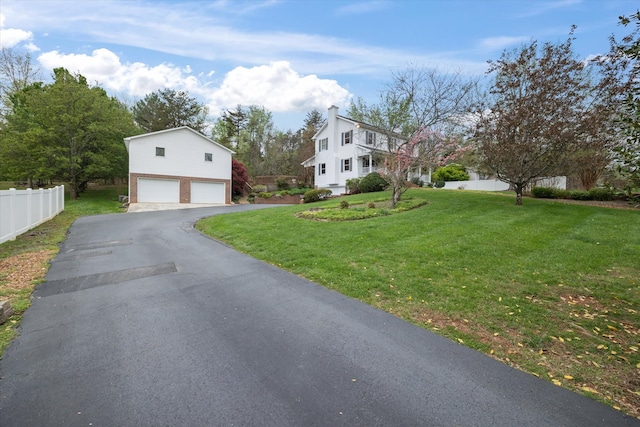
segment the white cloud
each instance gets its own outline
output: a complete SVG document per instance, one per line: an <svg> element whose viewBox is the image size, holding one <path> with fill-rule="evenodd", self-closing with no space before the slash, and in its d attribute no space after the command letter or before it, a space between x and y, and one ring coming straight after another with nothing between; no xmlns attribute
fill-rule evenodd
<svg viewBox="0 0 640 427"><path fill-rule="evenodd" d="M387 76L388 70L408 63L423 64L437 64L442 67L484 69L484 59L474 64L445 54L430 54L398 48L375 46L349 39L314 33L294 32L283 30L255 30L240 24L239 15L255 13L256 9L266 9L283 5L276 1L242 2L221 0L216 2L191 2L187 8L177 8L169 2L99 2L99 7L93 2L43 1L35 14L26 2L9 2L5 12L24 28L37 29L41 32L74 33L88 44L100 45L111 44L134 47L191 58L249 66L266 64L275 60L288 60L298 72L306 74L356 75ZM390 1L357 2L345 8L347 13L364 13L389 7Z"/></svg>
<svg viewBox="0 0 640 427"><path fill-rule="evenodd" d="M389 5L389 2L377 0L373 1L369 1L354 3L343 6L337 9L337 13L341 15L346 15L363 14L375 12L386 9Z"/></svg>
<svg viewBox="0 0 640 427"><path fill-rule="evenodd" d="M206 85L191 74L191 69L188 65L183 69L171 64L164 63L156 66L149 66L140 62L122 64L118 56L114 53L107 49L101 48L93 51L91 55L81 54L63 54L57 51L45 52L37 58L44 68L51 70L58 67L63 67L72 72L77 72L83 75L90 82L96 82L105 88L135 96L141 96L159 89L168 88L184 89L195 95L204 93Z"/></svg>
<svg viewBox="0 0 640 427"><path fill-rule="evenodd" d="M348 91L340 86L335 80L321 79L314 75L303 76L293 70L288 62L281 61L250 68L238 67L227 73L221 86L211 93L209 106L213 115L217 114L223 109L232 107L238 104L247 105L261 105L273 112L296 111L302 111L316 108L322 110L333 104L339 105L347 105L352 96Z"/></svg>
<svg viewBox="0 0 640 427"><path fill-rule="evenodd" d="M209 105L212 114L216 115L226 108L232 107L238 104L247 105L261 105L273 112L304 111L314 108L322 110L333 104L345 107L353 96L334 80L322 79L315 75L302 75L295 71L287 61L281 61L250 68L238 67L227 73L219 87L213 87L213 83L210 79L213 73L193 75L189 65L182 68L166 63L152 66L139 62L123 64L118 56L109 49L95 49L91 54L64 54L57 51L46 52L39 56L38 60L43 67L50 70L59 67L82 74L89 82L98 84L108 90L136 97L141 97L158 89L169 88L185 90L192 95L205 100Z"/></svg>
<svg viewBox="0 0 640 427"><path fill-rule="evenodd" d="M0 14L0 47L6 48L10 48L15 46L22 42L27 41L31 41L33 37L33 33L32 32L19 29L9 28L4 28L4 23L6 18L4 14ZM28 46L34 46L30 42Z"/></svg>
<svg viewBox="0 0 640 427"><path fill-rule="evenodd" d="M481 48L490 51L502 50L507 47L529 41L532 37L522 36L513 37L505 36L498 37L487 38L480 40L479 44Z"/></svg>
<svg viewBox="0 0 640 427"><path fill-rule="evenodd" d="M537 3L530 3L531 7L523 13L519 13L514 17L521 18L527 18L547 13L558 9L565 8L578 4L582 3L582 0L561 0L557 1L552 1Z"/></svg>

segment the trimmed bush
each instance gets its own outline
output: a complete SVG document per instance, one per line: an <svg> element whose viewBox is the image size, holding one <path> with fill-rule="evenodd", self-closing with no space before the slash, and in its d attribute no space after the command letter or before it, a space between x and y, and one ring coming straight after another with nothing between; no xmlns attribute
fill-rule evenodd
<svg viewBox="0 0 640 427"><path fill-rule="evenodd" d="M346 182L347 192L350 194L357 194L361 192L360 185L361 181L362 180L358 178L354 178L352 179L347 179Z"/></svg>
<svg viewBox="0 0 640 427"><path fill-rule="evenodd" d="M349 204L348 201L344 200L343 199L340 203L340 208L343 209L347 209L349 208Z"/></svg>
<svg viewBox="0 0 640 427"><path fill-rule="evenodd" d="M554 188L546 187L533 187L531 192L534 198L556 198L556 191Z"/></svg>
<svg viewBox="0 0 640 427"><path fill-rule="evenodd" d="M272 196L272 194L268 192L262 192L258 194L258 197L263 198L271 198Z"/></svg>
<svg viewBox="0 0 640 427"><path fill-rule="evenodd" d="M288 190L290 187L288 180L283 178L280 178L275 180L276 185L279 190Z"/></svg>
<svg viewBox="0 0 640 427"><path fill-rule="evenodd" d="M433 185L436 188L443 188L445 185L445 181L435 181Z"/></svg>
<svg viewBox="0 0 640 427"><path fill-rule="evenodd" d="M265 192L267 192L267 185L257 184L252 187L252 192L257 194Z"/></svg>
<svg viewBox="0 0 640 427"><path fill-rule="evenodd" d="M457 164L453 163L446 166L437 168L433 175L432 180L439 181L465 181L469 180L469 176L464 166Z"/></svg>
<svg viewBox="0 0 640 427"><path fill-rule="evenodd" d="M571 199L574 200L581 200L579 201L591 200L591 197L589 192L587 191L577 190L575 191L571 191L569 194Z"/></svg>
<svg viewBox="0 0 640 427"><path fill-rule="evenodd" d="M384 190L388 184L386 180L377 172L372 172L360 180L360 192L365 193L376 192Z"/></svg>
<svg viewBox="0 0 640 427"><path fill-rule="evenodd" d="M315 190L310 190L305 193L303 199L304 203L308 203L317 202L329 198L332 194L331 190L325 189L313 189Z"/></svg>
<svg viewBox="0 0 640 427"><path fill-rule="evenodd" d="M418 177L414 177L412 178L411 179L411 183L418 186L419 187L423 187L425 182Z"/></svg>
<svg viewBox="0 0 640 427"><path fill-rule="evenodd" d="M604 201L608 201L613 200L614 196L614 193L612 189L608 188L595 188L588 191L590 195L592 200Z"/></svg>
<svg viewBox="0 0 640 427"><path fill-rule="evenodd" d="M312 189L308 188L300 187L301 188L297 188L289 189L288 192L291 195L303 195L303 194Z"/></svg>

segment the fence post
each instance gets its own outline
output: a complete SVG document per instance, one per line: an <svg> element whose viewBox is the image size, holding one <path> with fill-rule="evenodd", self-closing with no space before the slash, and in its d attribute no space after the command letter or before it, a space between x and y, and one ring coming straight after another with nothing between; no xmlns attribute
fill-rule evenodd
<svg viewBox="0 0 640 427"><path fill-rule="evenodd" d="M54 209L53 201L57 194L57 188L51 188L49 191L49 196L50 194L49 201L49 216L51 217L55 216L53 208Z"/></svg>
<svg viewBox="0 0 640 427"><path fill-rule="evenodd" d="M33 223L32 212L32 203L33 191L31 188L27 188L26 191L26 200L27 198L26 207L27 226L29 230L30 229Z"/></svg>
<svg viewBox="0 0 640 427"><path fill-rule="evenodd" d="M59 193L60 201L60 211L64 210L65 208L65 202L64 197L65 191L65 187L66 186L62 185L60 187L60 195Z"/></svg>
<svg viewBox="0 0 640 427"><path fill-rule="evenodd" d="M17 235L16 232L16 217L17 213L15 208L16 204L15 198L16 198L16 188L9 188L10 193L9 200L10 212L9 217L10 215L9 228L10 231L9 236L9 240L15 240Z"/></svg>
<svg viewBox="0 0 640 427"><path fill-rule="evenodd" d="M36 223L35 221L34 224L39 224L44 221L45 218L44 213L45 212L44 207L44 189L40 188L38 189L39 205L39 211L38 213L39 217Z"/></svg>

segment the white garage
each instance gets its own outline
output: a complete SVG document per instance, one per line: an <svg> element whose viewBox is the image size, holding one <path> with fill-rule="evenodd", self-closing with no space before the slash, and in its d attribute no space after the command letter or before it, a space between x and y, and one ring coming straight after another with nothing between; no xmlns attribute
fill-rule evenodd
<svg viewBox="0 0 640 427"><path fill-rule="evenodd" d="M201 203L220 204L224 204L226 199L226 188L225 183L192 181L191 184L191 203Z"/></svg>
<svg viewBox="0 0 640 427"><path fill-rule="evenodd" d="M138 202L169 203L179 203L180 199L180 184L178 179L162 179L140 178L136 181L138 182L137 196Z"/></svg>
<svg viewBox="0 0 640 427"><path fill-rule="evenodd" d="M189 127L183 126L124 138L124 142L129 155L129 203L134 204L142 202L152 203L231 204L232 172L232 159L233 151Z"/></svg>

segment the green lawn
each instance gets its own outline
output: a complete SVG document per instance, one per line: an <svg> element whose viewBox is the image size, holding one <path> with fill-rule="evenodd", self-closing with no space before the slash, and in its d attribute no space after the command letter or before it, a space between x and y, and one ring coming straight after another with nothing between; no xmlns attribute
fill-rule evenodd
<svg viewBox="0 0 640 427"><path fill-rule="evenodd" d="M312 207L339 206L336 200L310 205L293 206L212 217L198 223L198 229L244 252L387 311L560 385L588 394L636 416L640 416L640 296L640 211L611 209L531 199L526 199L523 206L515 206L513 196L458 191L415 189L406 193L405 197L426 199L429 204L407 212L355 221L317 221L295 217L296 213ZM381 193L346 197L350 205L381 199Z"/></svg>
<svg viewBox="0 0 640 427"><path fill-rule="evenodd" d="M127 193L126 187L111 186L98 189L91 188L76 200L70 200L65 196L65 210L51 220L19 236L13 241L8 241L0 244L0 262L9 263L5 268L0 268L0 299L8 299L14 309L15 313L6 323L0 326L0 356L11 339L15 336L17 327L23 313L30 305L30 296L36 284L42 281L48 268L48 262L54 257L58 250L58 244L63 241L70 226L76 219L82 216L98 214L124 212L118 200L118 195ZM18 285L7 277L10 275L28 277L27 282Z"/></svg>

